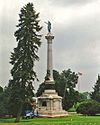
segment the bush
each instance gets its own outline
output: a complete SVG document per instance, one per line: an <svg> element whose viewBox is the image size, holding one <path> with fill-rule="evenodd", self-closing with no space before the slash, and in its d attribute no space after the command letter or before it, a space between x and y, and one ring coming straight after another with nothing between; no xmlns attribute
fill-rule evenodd
<svg viewBox="0 0 100 125"><path fill-rule="evenodd" d="M100 113L100 103L97 102L93 100L89 100L85 101L79 104L79 105L76 110L76 112L84 115L92 115L92 116L97 114Z"/></svg>
<svg viewBox="0 0 100 125"><path fill-rule="evenodd" d="M76 108L74 107L73 107L69 109L68 112L76 112Z"/></svg>

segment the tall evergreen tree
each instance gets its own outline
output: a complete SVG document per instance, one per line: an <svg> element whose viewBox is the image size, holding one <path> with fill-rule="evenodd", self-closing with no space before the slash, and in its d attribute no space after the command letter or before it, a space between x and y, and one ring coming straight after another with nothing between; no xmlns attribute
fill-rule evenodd
<svg viewBox="0 0 100 125"><path fill-rule="evenodd" d="M94 90L91 94L91 98L97 101L98 102L100 102L100 75L98 75L98 78L93 88Z"/></svg>
<svg viewBox="0 0 100 125"><path fill-rule="evenodd" d="M12 65L13 66L11 72L12 78L9 82L9 86L11 90L10 102L12 106L12 110L14 105L16 106L15 110L16 114L16 122L19 122L23 105L26 99L27 98L32 97L34 93L33 94L34 87L33 83L36 78L37 80L37 76L36 73L34 69L35 61L39 60L39 58L37 54L39 48L41 44L41 40L40 42L41 37L40 33L39 33L42 28L39 23L40 22L39 17L39 13L36 13L36 12L32 3L28 3L28 4L24 6L21 10L19 15L20 19L19 18L19 23L17 26L17 30L14 35L15 35L17 43L18 43L16 48L14 48L14 51L15 52L11 53L11 60L10 62Z"/></svg>

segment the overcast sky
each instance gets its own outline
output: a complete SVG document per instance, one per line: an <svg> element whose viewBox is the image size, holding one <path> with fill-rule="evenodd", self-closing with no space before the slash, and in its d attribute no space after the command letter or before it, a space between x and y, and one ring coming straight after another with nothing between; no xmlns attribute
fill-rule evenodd
<svg viewBox="0 0 100 125"><path fill-rule="evenodd" d="M100 72L100 0L0 0L0 85L4 87L6 85L7 85L10 78L10 75L11 65L9 64L11 52L12 52L14 47L16 47L16 42L13 34L16 30L16 26L18 23L18 18L19 20L18 14L20 13L20 9L26 4L29 2L33 2L36 11L41 13L40 14L41 24L43 27L41 34L43 34L42 40L42 45L39 51L40 61L36 63L36 70L38 74L40 81L39 83L35 83L35 86L38 86L42 81L43 83L46 72L47 54L46 56L47 48L47 44L45 38L44 38L47 33L47 29L45 24L43 23L46 21L50 20L52 24L52 33L54 34L55 38L53 42L53 68L60 72L63 70L67 70L69 68L73 71L78 72L82 72L83 75L79 77L79 86L81 91L91 91L94 84L97 78L97 76Z"/></svg>

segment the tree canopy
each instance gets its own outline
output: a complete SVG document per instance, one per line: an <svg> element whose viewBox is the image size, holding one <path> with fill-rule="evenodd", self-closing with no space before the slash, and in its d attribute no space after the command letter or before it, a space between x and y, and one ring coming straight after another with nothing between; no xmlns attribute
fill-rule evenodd
<svg viewBox="0 0 100 125"><path fill-rule="evenodd" d="M3 89L0 85L0 93L4 92L3 91Z"/></svg>
<svg viewBox="0 0 100 125"><path fill-rule="evenodd" d="M1 94L0 92L0 116L9 115L10 115L9 108L9 103L10 91L6 86Z"/></svg>

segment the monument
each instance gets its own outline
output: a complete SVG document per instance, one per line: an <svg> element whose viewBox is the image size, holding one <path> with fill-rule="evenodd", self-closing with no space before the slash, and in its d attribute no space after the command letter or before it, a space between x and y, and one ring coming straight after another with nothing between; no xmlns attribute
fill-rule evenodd
<svg viewBox="0 0 100 125"><path fill-rule="evenodd" d="M62 98L60 95L59 97L55 89L55 83L53 77L53 71L52 56L52 41L54 38L54 37L51 32L51 25L50 21L48 21L47 26L48 30L48 34L45 37L47 41L47 73L45 79L45 89L41 96L39 97L38 98L38 115L41 117L58 117L67 116L68 114L67 112L62 109Z"/></svg>

